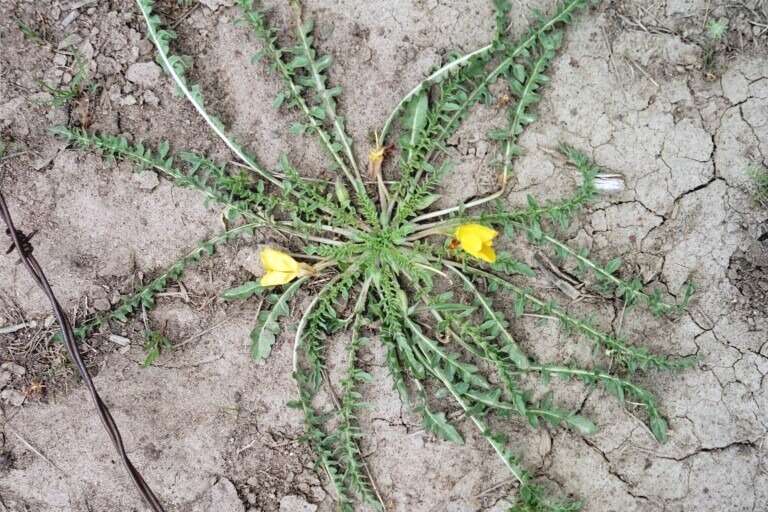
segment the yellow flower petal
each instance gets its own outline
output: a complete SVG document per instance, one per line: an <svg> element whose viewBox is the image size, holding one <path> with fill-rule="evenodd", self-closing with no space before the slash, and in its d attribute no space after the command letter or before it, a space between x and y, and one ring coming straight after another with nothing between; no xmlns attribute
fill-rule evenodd
<svg viewBox="0 0 768 512"><path fill-rule="evenodd" d="M485 243L482 248L476 256L480 259L489 263L494 263L496 260L496 254L494 249L490 243Z"/></svg>
<svg viewBox="0 0 768 512"><path fill-rule="evenodd" d="M261 286L266 287L282 285L287 283L293 280L298 275L294 272L289 272L269 271L261 278L260 282Z"/></svg>
<svg viewBox="0 0 768 512"><path fill-rule="evenodd" d="M295 278L296 273L299 271L300 265L296 260L289 255L277 250L270 248L266 248L262 250L260 255L262 264L266 273L275 272L282 272L293 273Z"/></svg>
<svg viewBox="0 0 768 512"><path fill-rule="evenodd" d="M468 236L477 237L483 242L489 242L495 238L498 234L498 232L491 228L480 224L465 224L458 227L456 231L456 238L462 241L462 237Z"/></svg>
<svg viewBox="0 0 768 512"><path fill-rule="evenodd" d="M483 243L481 239L473 235L466 235L460 239L460 244L463 250L471 254L474 254L480 251L482 248Z"/></svg>
<svg viewBox="0 0 768 512"><path fill-rule="evenodd" d="M496 259L496 255L492 245L492 241L499 233L489 227L477 224L465 224L458 227L454 234L455 238L459 241L462 249L472 256L487 262L493 263Z"/></svg>
<svg viewBox="0 0 768 512"><path fill-rule="evenodd" d="M373 148L369 151L368 157L370 163L375 164L381 163L383 160L385 149L384 147Z"/></svg>

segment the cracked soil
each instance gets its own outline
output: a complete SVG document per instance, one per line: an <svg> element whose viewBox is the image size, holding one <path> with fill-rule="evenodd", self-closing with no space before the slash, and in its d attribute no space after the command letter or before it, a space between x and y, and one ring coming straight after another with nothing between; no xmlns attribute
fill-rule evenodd
<svg viewBox="0 0 768 512"><path fill-rule="evenodd" d="M515 163L516 182L507 203L522 204L526 194L555 199L574 187L572 175L551 151L561 142L572 144L627 181L624 192L604 197L580 216L566 236L604 261L620 255L625 268L676 296L690 277L698 288L689 312L675 320L662 320L609 303L587 305L601 324L659 352L701 357L697 367L674 374L645 374L643 383L657 393L671 426L669 443L658 445L642 422L601 391L568 385L556 397L595 419L601 431L586 438L567 431L535 430L513 420L503 427L528 467L560 493L582 497L586 512L762 512L768 509L768 244L760 241L768 215L750 196L747 165L768 163L768 5L762 0L613 0L578 15L555 62L534 123L520 141L526 152ZM46 132L51 125L66 123L153 142L168 139L173 146L230 158L186 102L174 96L169 80L152 67L153 52L134 4L126 0L80 2L0 0L0 136L8 151L0 162L0 184L21 229L35 231L35 251L62 302L77 318L107 308L134 285L153 276L220 226L220 213L191 191L179 189L154 175L69 149ZM82 345L101 392L121 427L132 458L173 512L331 512L333 499L301 438L301 417L286 405L293 397L288 332L264 365L250 361L247 344L258 303L221 303L217 293L249 277L242 266L256 240L241 240L202 262L164 295L146 322L165 332L177 346L150 368L142 368L141 317L113 331L131 343L115 343L103 332ZM61 349L54 341L45 300L12 256L0 259L0 329L25 323L18 331L0 334L0 361L21 365L0 373L0 512L143 511ZM335 58L330 78L344 87L341 106L360 154L367 150L368 133L379 125L396 102L452 49L468 51L487 43L494 29L491 2L468 0L425 0L381 2L310 0L305 8L316 19L318 45ZM459 422L468 443L454 447L422 432L418 418L402 407L388 380L383 353L372 347L365 361L375 380L364 392L371 407L364 420L365 453L392 512L502 512L515 487L482 439ZM195 58L194 77L201 82L211 109L271 168L284 150L301 170L326 173L320 149L288 133L293 117L270 107L280 84L264 65L249 63L257 45L236 20L232 0L206 0L191 8L157 2L167 18L177 20L178 50ZM492 105L478 108L448 148L458 165L442 190L451 204L494 188L490 126L503 120L502 109ZM530 320L512 324L526 348L544 359L578 357L591 351L585 342L574 344L558 327ZM72 106L50 107L37 81L65 84L73 75L58 51L67 42L83 53L94 87ZM513 0L513 34L525 30L533 7L550 11L553 0ZM714 46L714 65L704 65L709 46L704 28L711 19L728 19L728 35ZM41 45L22 36L17 19L35 29L47 42ZM284 5L272 0L278 27L291 23ZM529 264L543 276L541 264L528 254ZM289 332L299 312L284 322Z"/></svg>

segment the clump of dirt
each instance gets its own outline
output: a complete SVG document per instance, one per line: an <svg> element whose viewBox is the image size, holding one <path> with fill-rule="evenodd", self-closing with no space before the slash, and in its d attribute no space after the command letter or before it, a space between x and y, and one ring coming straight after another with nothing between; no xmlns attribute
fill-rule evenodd
<svg viewBox="0 0 768 512"><path fill-rule="evenodd" d="M728 277L732 284L737 287L746 300L747 311L752 310L752 316L760 316L765 317L768 313L768 240L763 241L757 240L745 250L737 250L731 257L728 269Z"/></svg>

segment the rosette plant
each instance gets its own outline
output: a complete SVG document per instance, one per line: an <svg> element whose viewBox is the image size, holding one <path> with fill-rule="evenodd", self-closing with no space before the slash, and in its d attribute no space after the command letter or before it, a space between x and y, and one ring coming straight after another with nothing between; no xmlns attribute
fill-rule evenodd
<svg viewBox="0 0 768 512"><path fill-rule="evenodd" d="M550 499L507 446L503 423L519 417L534 427L562 426L587 436L597 428L590 419L545 400L534 400L536 383L554 376L603 387L646 419L653 434L664 442L667 425L652 394L631 380L634 372L674 369L690 362L654 354L573 314L551 297L536 296L529 285L538 273L511 254L494 248L503 239L534 245L565 266L569 261L602 298L645 307L660 315L673 314L683 305L665 303L659 291L646 291L639 279L619 277L619 259L602 265L558 237L580 209L596 195L595 179L601 171L576 149L561 145L563 156L581 176L574 194L559 201L541 203L530 197L526 206L511 209L505 202L521 132L536 120L534 110L563 37L563 30L587 0L565 0L549 17L541 17L517 40L508 31L510 6L506 0L495 0L496 30L491 43L467 54L454 54L403 97L377 131L362 163L347 131L337 103L342 89L329 84L330 57L315 50L312 25L296 0L294 45L281 45L267 13L249 0L238 0L242 23L261 41L258 57L266 59L285 84L274 106L301 112L304 120L291 131L317 140L329 156L330 179L307 179L284 157L279 170L269 170L206 109L200 88L186 77L190 61L172 53L175 34L164 28L150 0L136 1L159 61L179 90L239 161L236 166L217 163L202 155L182 151L172 156L168 143L160 142L155 149L114 136L59 126L55 133L79 146L156 170L180 186L192 188L222 206L232 228L194 249L104 317L94 317L78 327L83 337L112 321L123 321L139 308L152 308L155 295L216 246L248 232L279 233L288 247L269 247L261 255L265 275L222 293L229 300L265 294L269 305L252 332L252 357L268 358L292 299L302 288L313 287L313 298L293 330L293 370L299 393L293 405L304 412L306 438L317 457L317 466L332 484L339 510L350 511L362 506L387 510L386 489L378 489L359 447L363 430L357 419L363 400L359 385L372 379L358 360L364 342L375 339L385 353L391 384L429 432L446 441L461 443L463 428L475 428L519 485L510 511L568 511L580 508L576 501ZM489 132L499 151L492 171L498 174L498 190L440 210L434 206L439 197L441 179L452 170L446 144L477 104L496 104L506 111L506 126ZM529 355L513 334L513 321L525 314L560 322L566 330L595 344L596 364L585 368L565 361L542 362ZM329 344L347 338L345 375L339 383L330 382L325 362ZM450 407L461 412L459 420L449 421L444 411ZM320 400L322 394L339 400Z"/></svg>

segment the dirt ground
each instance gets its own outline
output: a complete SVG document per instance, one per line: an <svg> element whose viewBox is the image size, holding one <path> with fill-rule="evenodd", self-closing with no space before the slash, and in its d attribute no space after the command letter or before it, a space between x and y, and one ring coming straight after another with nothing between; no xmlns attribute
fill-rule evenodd
<svg viewBox="0 0 768 512"><path fill-rule="evenodd" d="M610 310L600 320L659 352L700 355L699 366L678 374L646 375L642 381L658 394L671 426L669 443L658 445L643 424L602 392L574 388L566 399L597 420L601 432L587 438L563 431L534 430L514 421L503 427L529 468L560 492L584 498L586 512L766 511L768 502L768 244L757 240L768 228L768 213L753 202L744 170L751 164L768 164L768 3L763 0L608 0L577 17L553 66L536 121L520 141L527 152L515 164L517 181L508 203L519 204L527 192L545 198L573 186L562 163L550 154L559 142L569 142L626 179L627 190L593 205L572 230L572 240L605 260L620 255L645 281L661 283L674 296L690 276L699 288L689 312L673 322ZM0 185L22 230L36 230L34 249L63 304L78 318L111 307L124 292L153 276L221 226L220 212L193 192L177 188L153 174L69 149L46 132L51 125L66 123L152 142L168 139L176 149L191 148L228 159L227 153L153 63L153 51L134 3L127 1L0 1L0 137L6 150L0 158ZM82 345L99 388L121 427L131 456L172 512L331 512L332 496L301 440L301 417L286 405L293 397L289 345L283 337L266 364L255 365L247 351L257 303L221 303L217 294L249 277L241 265L244 253L256 240L243 240L219 252L173 286L147 318L150 326L164 331L176 346L145 370L139 319L114 332L132 341L125 347L101 333ZM0 512L91 512L143 510L60 346L49 338L54 331L47 304L13 256L0 261L0 364L0 419ZM399 98L454 49L468 51L487 43L493 28L491 1L427 0L380 2L311 0L305 8L316 19L318 45L334 57L331 79L345 87L341 105L360 154L368 149L368 134L379 126ZM458 448L424 434L418 418L402 407L388 380L383 354L373 347L365 362L376 379L364 392L372 407L364 422L364 450L392 512L501 512L515 487L484 441L461 423L467 444ZM162 0L157 7L179 32L177 51L194 56L194 76L202 85L209 105L269 167L284 151L306 172L324 173L321 151L287 131L294 118L269 106L280 85L264 64L249 63L257 44L237 20L232 0L204 0L189 7ZM487 130L503 118L498 107L486 107L474 114L451 148L458 166L445 191L457 200L493 187L493 173L481 164L495 155ZM38 81L60 86L73 78L72 59L63 53L70 45L81 50L92 84L74 105L54 107ZM522 322L512 327L528 346L564 358L566 336L555 327ZM514 33L526 29L532 8L552 9L552 0L513 0ZM728 21L726 36L714 44L704 30L710 20ZM284 3L270 0L278 25L290 26ZM36 32L40 42L22 35L17 19Z"/></svg>

